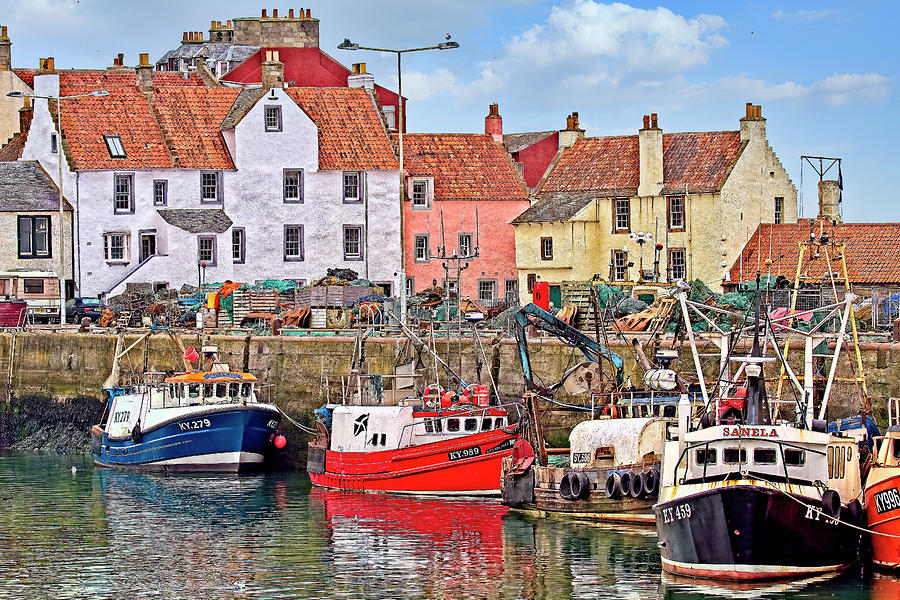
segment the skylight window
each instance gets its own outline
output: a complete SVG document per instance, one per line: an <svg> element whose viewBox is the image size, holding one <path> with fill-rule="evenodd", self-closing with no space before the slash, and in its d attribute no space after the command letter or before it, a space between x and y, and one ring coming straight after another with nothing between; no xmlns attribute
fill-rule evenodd
<svg viewBox="0 0 900 600"><path fill-rule="evenodd" d="M104 135L103 137L111 158L126 158L126 153L119 135Z"/></svg>

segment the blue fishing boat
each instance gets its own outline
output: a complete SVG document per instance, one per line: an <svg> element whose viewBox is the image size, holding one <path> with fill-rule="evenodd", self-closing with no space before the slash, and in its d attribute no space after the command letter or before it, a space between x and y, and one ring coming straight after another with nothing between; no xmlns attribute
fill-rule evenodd
<svg viewBox="0 0 900 600"><path fill-rule="evenodd" d="M284 438L278 434L281 415L276 405L260 402L257 396L259 382L253 374L231 371L226 364L214 364L210 361L209 370L166 375L146 373L142 382L130 385L118 385L107 388L108 403L104 422L93 426L91 443L94 462L99 466L164 471L235 472L259 468L276 447L284 447Z"/></svg>

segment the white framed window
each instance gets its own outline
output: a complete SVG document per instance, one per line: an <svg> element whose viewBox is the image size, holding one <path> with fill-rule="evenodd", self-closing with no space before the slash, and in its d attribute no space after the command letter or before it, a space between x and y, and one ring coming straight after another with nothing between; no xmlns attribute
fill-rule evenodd
<svg viewBox="0 0 900 600"><path fill-rule="evenodd" d="M282 107L278 105L265 105L265 132L278 132L282 131Z"/></svg>
<svg viewBox="0 0 900 600"><path fill-rule="evenodd" d="M133 182L134 178L133 174L127 173L116 173L114 176L114 213L134 213L134 205Z"/></svg>
<svg viewBox="0 0 900 600"><path fill-rule="evenodd" d="M343 232L344 261L363 260L363 225L343 225Z"/></svg>
<svg viewBox="0 0 900 600"><path fill-rule="evenodd" d="M201 173L201 203L216 203L221 202L222 192L222 171L205 171Z"/></svg>
<svg viewBox="0 0 900 600"><path fill-rule="evenodd" d="M413 179L410 184L411 190L411 200L413 209L428 209L431 204L432 196L431 181L428 179Z"/></svg>
<svg viewBox="0 0 900 600"><path fill-rule="evenodd" d="M103 138L109 154L111 158L127 158L126 153L123 145L120 136L116 135L104 135Z"/></svg>
<svg viewBox="0 0 900 600"><path fill-rule="evenodd" d="M167 206L167 180L153 180L153 188L154 206Z"/></svg>
<svg viewBox="0 0 900 600"><path fill-rule="evenodd" d="M406 292L407 296L411 296L415 294L415 290L414 277L408 277L406 281Z"/></svg>
<svg viewBox="0 0 900 600"><path fill-rule="evenodd" d="M212 267L216 266L216 260L217 256L216 249L216 236L202 235L198 237L198 262L208 267Z"/></svg>
<svg viewBox="0 0 900 600"><path fill-rule="evenodd" d="M494 301L497 297L497 280L479 280L478 285L478 296L480 301Z"/></svg>
<svg viewBox="0 0 900 600"><path fill-rule="evenodd" d="M108 262L129 262L129 234L125 232L110 232L103 235L104 249L104 259Z"/></svg>
<svg viewBox="0 0 900 600"><path fill-rule="evenodd" d="M283 201L286 203L303 203L303 173L302 169L285 169L283 172Z"/></svg>
<svg viewBox="0 0 900 600"><path fill-rule="evenodd" d="M418 263L428 263L430 259L429 236L425 234L414 235L414 261Z"/></svg>
<svg viewBox="0 0 900 600"><path fill-rule="evenodd" d="M472 239L472 233L460 233L458 236L458 256L462 257L471 256L473 252Z"/></svg>
<svg viewBox="0 0 900 600"><path fill-rule="evenodd" d="M540 246L541 260L553 260L553 241L552 237L542 237L540 240Z"/></svg>
<svg viewBox="0 0 900 600"><path fill-rule="evenodd" d="M618 250L612 251L613 271L613 279L616 281L626 281L628 278L628 255L624 251Z"/></svg>
<svg viewBox="0 0 900 600"><path fill-rule="evenodd" d="M303 229L303 225L284 225L284 261L304 261Z"/></svg>
<svg viewBox="0 0 900 600"><path fill-rule="evenodd" d="M507 279L505 282L505 300L511 304L515 304L519 302L518 279Z"/></svg>
<svg viewBox="0 0 900 600"><path fill-rule="evenodd" d="M630 199L626 198L617 198L613 200L614 212L613 219L614 231L630 231Z"/></svg>
<svg viewBox="0 0 900 600"><path fill-rule="evenodd" d="M361 203L363 200L361 190L361 174L357 171L347 171L343 173L343 203Z"/></svg>
<svg viewBox="0 0 900 600"><path fill-rule="evenodd" d="M232 251L233 263L238 264L243 264L245 261L246 246L245 229L242 227L232 227Z"/></svg>
<svg viewBox="0 0 900 600"><path fill-rule="evenodd" d="M684 248L670 248L669 253L670 275L673 280L687 280L686 263L686 257Z"/></svg>
<svg viewBox="0 0 900 600"><path fill-rule="evenodd" d="M685 230L685 200L683 196L673 196L667 198L668 224L668 230Z"/></svg>
<svg viewBox="0 0 900 600"><path fill-rule="evenodd" d="M784 203L784 197L774 197L774 223L779 224L783 223Z"/></svg>
<svg viewBox="0 0 900 600"><path fill-rule="evenodd" d="M50 233L50 216L18 216L18 258L51 258Z"/></svg>
<svg viewBox="0 0 900 600"><path fill-rule="evenodd" d="M396 107L390 105L386 105L382 107L382 112L384 116L386 124L388 130L397 130L396 121Z"/></svg>

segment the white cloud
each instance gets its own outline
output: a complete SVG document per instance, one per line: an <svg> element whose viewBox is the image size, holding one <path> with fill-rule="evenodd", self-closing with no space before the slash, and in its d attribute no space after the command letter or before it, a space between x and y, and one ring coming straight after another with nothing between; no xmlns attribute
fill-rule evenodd
<svg viewBox="0 0 900 600"><path fill-rule="evenodd" d="M789 101L795 103L814 104L819 103L834 107L840 107L852 103L876 104L888 97L894 80L875 73L863 74L855 73L833 74L833 75L806 85L790 81L777 84L743 75L722 78L706 87L710 90L717 87L731 96L739 95L759 101Z"/></svg>
<svg viewBox="0 0 900 600"><path fill-rule="evenodd" d="M780 9L772 13L772 19L796 22L804 22L817 20L838 15L841 11L838 9L800 10L793 12L786 12Z"/></svg>
<svg viewBox="0 0 900 600"><path fill-rule="evenodd" d="M443 96L448 97L456 95L462 84L456 75L446 69L441 68L426 74L419 71L411 71L405 72L403 94L409 101L420 101L436 96Z"/></svg>

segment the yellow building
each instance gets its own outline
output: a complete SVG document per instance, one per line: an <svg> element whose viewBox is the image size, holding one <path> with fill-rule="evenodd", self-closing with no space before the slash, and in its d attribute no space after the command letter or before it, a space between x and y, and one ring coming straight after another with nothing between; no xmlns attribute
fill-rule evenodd
<svg viewBox="0 0 900 600"><path fill-rule="evenodd" d="M560 134L561 148L533 193L531 207L515 218L516 258L522 302L529 302L534 281L549 281L551 301L559 306L561 282L587 281L596 275L607 281L672 281L700 279L714 289L720 289L732 264L760 223L792 223L797 221L797 196L795 187L767 141L761 107L748 104L739 130L662 134L655 114L646 117L637 135L585 138L576 125Z"/></svg>

